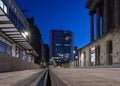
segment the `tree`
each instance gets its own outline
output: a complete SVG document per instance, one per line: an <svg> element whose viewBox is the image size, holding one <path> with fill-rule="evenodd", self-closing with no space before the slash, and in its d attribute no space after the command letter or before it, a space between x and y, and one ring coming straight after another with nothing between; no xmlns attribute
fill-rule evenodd
<svg viewBox="0 0 120 86"><path fill-rule="evenodd" d="M54 58L52 61L52 63L55 67L56 66L56 62Z"/></svg>

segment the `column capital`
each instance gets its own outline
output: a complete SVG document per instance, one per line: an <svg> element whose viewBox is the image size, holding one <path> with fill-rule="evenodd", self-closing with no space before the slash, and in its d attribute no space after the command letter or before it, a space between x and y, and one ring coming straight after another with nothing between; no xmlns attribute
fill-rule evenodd
<svg viewBox="0 0 120 86"><path fill-rule="evenodd" d="M93 16L94 14L93 10L92 12L91 10L89 13L90 16Z"/></svg>
<svg viewBox="0 0 120 86"><path fill-rule="evenodd" d="M96 7L96 12L97 10L100 11L100 7Z"/></svg>

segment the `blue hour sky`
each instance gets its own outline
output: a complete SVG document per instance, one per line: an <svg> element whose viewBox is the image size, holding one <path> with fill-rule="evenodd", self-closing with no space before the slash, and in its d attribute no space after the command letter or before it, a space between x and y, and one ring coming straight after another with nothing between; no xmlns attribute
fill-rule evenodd
<svg viewBox="0 0 120 86"><path fill-rule="evenodd" d="M26 17L30 17L33 16L35 20L35 24L39 27L40 32L42 35L43 42L49 44L49 34L50 30L54 29L65 30L69 30L73 32L74 34L74 45L79 47L80 48L89 43L90 39L90 22L89 13L88 9L85 8L85 3L86 5L87 0L17 0L18 3L21 9L28 9L29 11L30 12L26 12L25 15Z"/></svg>

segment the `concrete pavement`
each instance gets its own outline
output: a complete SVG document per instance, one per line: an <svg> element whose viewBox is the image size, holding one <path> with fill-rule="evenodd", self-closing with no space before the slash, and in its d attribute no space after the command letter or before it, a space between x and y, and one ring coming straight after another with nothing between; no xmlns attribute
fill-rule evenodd
<svg viewBox="0 0 120 86"><path fill-rule="evenodd" d="M120 68L98 68L84 69L86 68L78 69L70 69L58 68L54 68L56 69L52 69L52 72L55 74L54 76L54 78L56 74L56 76L60 79L56 79L56 81L54 79L54 83L55 82L60 82L61 79L62 81L65 85L63 86L120 86ZM57 86L61 86L59 85L57 84Z"/></svg>
<svg viewBox="0 0 120 86"><path fill-rule="evenodd" d="M35 70L30 70L18 71L12 72L0 73L0 86L30 86L31 83L35 81L33 80L36 80L36 77L37 79L44 70L42 69L33 69Z"/></svg>
<svg viewBox="0 0 120 86"><path fill-rule="evenodd" d="M50 76L52 84L52 86L120 86L120 68L81 68L77 69L73 68L75 69L70 68L72 69L58 68L54 68L50 69ZM30 70L18 71L12 72L0 73L0 86L36 86L42 76L44 76L45 72L48 69L33 69L35 70Z"/></svg>

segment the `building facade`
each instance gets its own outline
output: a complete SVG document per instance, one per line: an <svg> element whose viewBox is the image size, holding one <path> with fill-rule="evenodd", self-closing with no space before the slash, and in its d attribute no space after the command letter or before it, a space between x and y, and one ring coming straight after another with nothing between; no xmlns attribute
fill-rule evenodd
<svg viewBox="0 0 120 86"><path fill-rule="evenodd" d="M29 24L27 20L21 11L16 3L16 1L14 0L0 0L0 52L3 53L22 59L29 62L34 62L34 56L38 56L38 55L35 51L30 44L30 39L31 41L30 34Z"/></svg>
<svg viewBox="0 0 120 86"><path fill-rule="evenodd" d="M30 28L31 36L30 35L31 39L31 42L30 42L32 46L38 54L40 56L36 56L35 59L35 63L40 64L43 58L43 44L41 34L38 27L36 26L35 26L34 22L34 18L32 17L30 18L28 18L28 20Z"/></svg>
<svg viewBox="0 0 120 86"><path fill-rule="evenodd" d="M53 58L59 58L57 59L62 58L68 58L72 59L73 57L73 33L71 31L63 30L52 30L50 33L50 56L51 60Z"/></svg>
<svg viewBox="0 0 120 86"><path fill-rule="evenodd" d="M79 50L79 58L80 66L96 66L115 65L119 65L120 63L120 26L120 1L118 0L88 0L86 6L86 8L88 8L90 12L89 14L90 16L90 28L91 38L91 42ZM94 26L94 15L96 15L96 28ZM97 38L95 40L94 32L95 30L93 29L96 29L96 35Z"/></svg>
<svg viewBox="0 0 120 86"><path fill-rule="evenodd" d="M73 52L73 63L74 67L79 67L79 63L78 52L78 48L79 47L75 46Z"/></svg>
<svg viewBox="0 0 120 86"><path fill-rule="evenodd" d="M46 44L44 44L44 57L43 55L45 63L48 65L50 63L50 59L49 50L49 46Z"/></svg>

